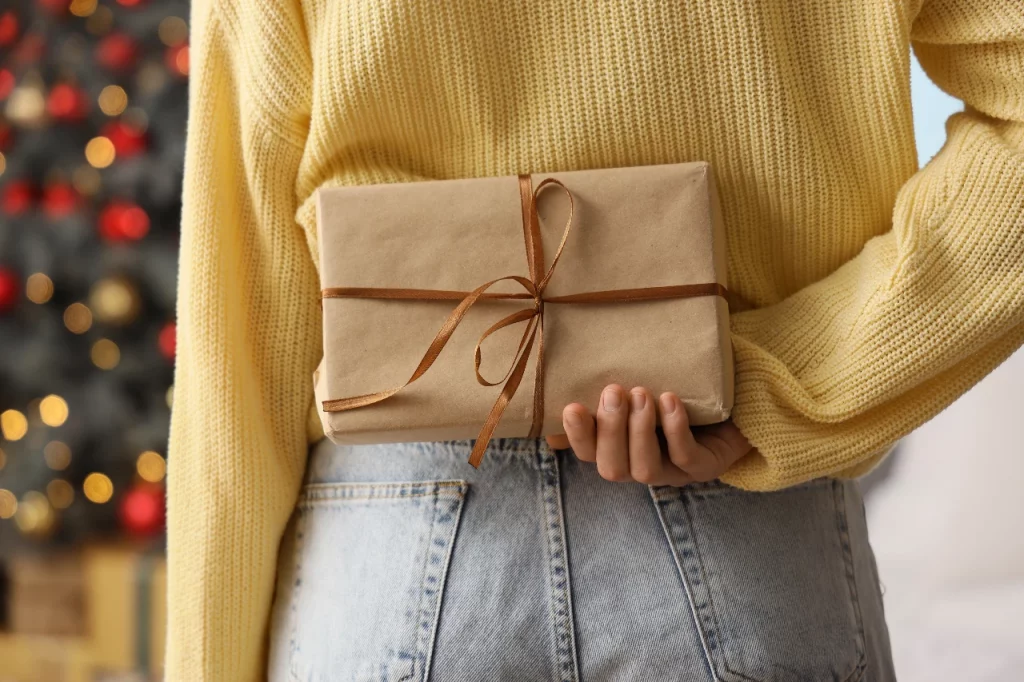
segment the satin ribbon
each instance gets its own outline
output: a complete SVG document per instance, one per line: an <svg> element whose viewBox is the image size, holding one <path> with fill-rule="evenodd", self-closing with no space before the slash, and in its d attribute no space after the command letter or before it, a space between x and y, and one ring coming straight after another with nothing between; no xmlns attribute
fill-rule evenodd
<svg viewBox="0 0 1024 682"><path fill-rule="evenodd" d="M727 298L727 289L718 282L586 292L555 297L544 297L544 291L559 261L573 225L574 202L572 193L556 178L546 178L533 190L531 175L522 174L518 176L529 277L511 275L491 280L468 292L408 288L340 287L322 289L321 298L364 298L406 300L460 300L444 322L409 379L403 385L373 393L323 401L324 412L340 412L376 404L390 398L424 375L437 358L469 309L480 300L530 300L532 305L501 318L482 333L474 349L474 370L478 383L485 386L504 384L480 431L468 462L478 468L493 433L504 411L521 384L533 346L538 346L534 377L534 399L532 423L528 436L533 438L541 436L544 413L543 377L544 363L543 321L545 304L628 302L717 295ZM569 199L569 212L557 250L548 271L542 270L545 262L537 209L537 196L548 186L559 187ZM506 327L522 323L526 325L511 364L504 377L497 381L489 381L481 375L482 343L492 334ZM487 290L503 280L520 284L526 293L491 293Z"/></svg>

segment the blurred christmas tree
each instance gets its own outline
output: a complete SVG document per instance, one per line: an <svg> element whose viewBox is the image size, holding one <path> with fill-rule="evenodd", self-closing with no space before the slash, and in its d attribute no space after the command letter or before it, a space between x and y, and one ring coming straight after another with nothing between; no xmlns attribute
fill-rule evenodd
<svg viewBox="0 0 1024 682"><path fill-rule="evenodd" d="M4 0L0 5L0 561L30 545L63 543L128 532L155 534L162 528L164 453L172 392L174 341L173 317L188 70L187 0Z"/></svg>

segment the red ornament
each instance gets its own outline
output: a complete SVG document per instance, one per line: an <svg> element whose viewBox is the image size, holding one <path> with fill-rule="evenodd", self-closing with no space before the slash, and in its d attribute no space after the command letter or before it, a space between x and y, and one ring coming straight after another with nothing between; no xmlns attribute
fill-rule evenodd
<svg viewBox="0 0 1024 682"><path fill-rule="evenodd" d="M187 76L189 72L189 48L187 44L183 44L170 47L165 51L165 62L168 69L173 73L183 76Z"/></svg>
<svg viewBox="0 0 1024 682"><path fill-rule="evenodd" d="M79 195L70 184L57 182L47 186L44 191L42 201L42 206L45 213L49 218L58 219L64 217L74 212L79 202Z"/></svg>
<svg viewBox="0 0 1024 682"><path fill-rule="evenodd" d="M7 69L0 69L0 100L6 99L13 89L15 85L15 79L11 71Z"/></svg>
<svg viewBox="0 0 1024 682"><path fill-rule="evenodd" d="M118 158L130 158L146 150L146 135L142 130L122 121L112 121L102 128L101 134L111 140Z"/></svg>
<svg viewBox="0 0 1024 682"><path fill-rule="evenodd" d="M167 322L161 329L158 339L158 345L161 352L167 359L174 359L176 352L176 326L174 322Z"/></svg>
<svg viewBox="0 0 1024 682"><path fill-rule="evenodd" d="M117 71L129 68L136 59L138 51L135 41L123 33L111 33L103 38L96 47L96 59L106 68Z"/></svg>
<svg viewBox="0 0 1024 682"><path fill-rule="evenodd" d="M24 213L31 207L34 199L34 193L33 188L28 181L18 180L9 183L4 189L1 203L4 212L9 215L14 216Z"/></svg>
<svg viewBox="0 0 1024 682"><path fill-rule="evenodd" d="M82 91L68 84L58 84L51 89L47 101L47 109L54 118L67 121L74 121L82 119L86 114L88 107L88 100Z"/></svg>
<svg viewBox="0 0 1024 682"><path fill-rule="evenodd" d="M117 0L117 2L123 6L128 7L135 7L141 4L141 0Z"/></svg>
<svg viewBox="0 0 1024 682"><path fill-rule="evenodd" d="M130 202L114 201L107 205L100 213L98 220L98 226L100 234L104 239L113 242L136 241L144 237L148 232L150 223L148 215L138 206Z"/></svg>
<svg viewBox="0 0 1024 682"><path fill-rule="evenodd" d="M0 267L0 313L5 313L14 307L17 302L20 295L20 279L10 270Z"/></svg>
<svg viewBox="0 0 1024 682"><path fill-rule="evenodd" d="M13 43L18 36L19 26L18 17L10 10L0 14L0 46L7 46Z"/></svg>
<svg viewBox="0 0 1024 682"><path fill-rule="evenodd" d="M0 120L0 152L8 148L13 138L13 135L11 127Z"/></svg>
<svg viewBox="0 0 1024 682"><path fill-rule="evenodd" d="M125 531L135 536L150 536L158 533L163 530L165 521L165 495L163 486L145 483L141 483L134 486L121 498L118 511L121 524Z"/></svg>

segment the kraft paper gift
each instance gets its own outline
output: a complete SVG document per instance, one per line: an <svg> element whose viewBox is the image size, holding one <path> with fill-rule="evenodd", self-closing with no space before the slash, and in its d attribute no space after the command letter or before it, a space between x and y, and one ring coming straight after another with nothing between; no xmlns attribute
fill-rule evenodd
<svg viewBox="0 0 1024 682"><path fill-rule="evenodd" d="M678 393L694 426L727 420L733 403L733 369L727 301L725 237L713 176L708 163L698 162L513 176L322 188L316 193L320 244L324 357L314 376L316 400L326 435L339 444L478 439L470 462L478 464L488 438L539 436L563 432L561 414L565 405L578 401L594 411L602 388L610 383ZM479 341L479 378L473 361Z"/></svg>

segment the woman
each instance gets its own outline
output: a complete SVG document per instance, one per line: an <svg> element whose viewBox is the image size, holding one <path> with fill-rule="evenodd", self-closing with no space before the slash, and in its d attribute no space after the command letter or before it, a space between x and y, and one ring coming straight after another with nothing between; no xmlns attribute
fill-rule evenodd
<svg viewBox="0 0 1024 682"><path fill-rule="evenodd" d="M901 0L862 4L814 0L647 3L340 2L336 0L199 0L195 2L180 285L178 362L170 447L168 680L334 679L535 680L893 680L879 590L854 477L874 466L896 440L944 408L1024 342L1024 7L1020 0ZM612 384L595 416L567 405L566 440L496 440L478 472L465 466L469 442L339 448L321 439L309 379L321 356L314 191L325 186L690 161L711 161L723 200L731 288L750 304L731 314L737 380L733 420L719 427L688 429L678 398ZM907 74L911 43L928 74L969 106L948 121L949 142L922 170L916 166ZM667 418L663 444L652 427L656 408Z"/></svg>

